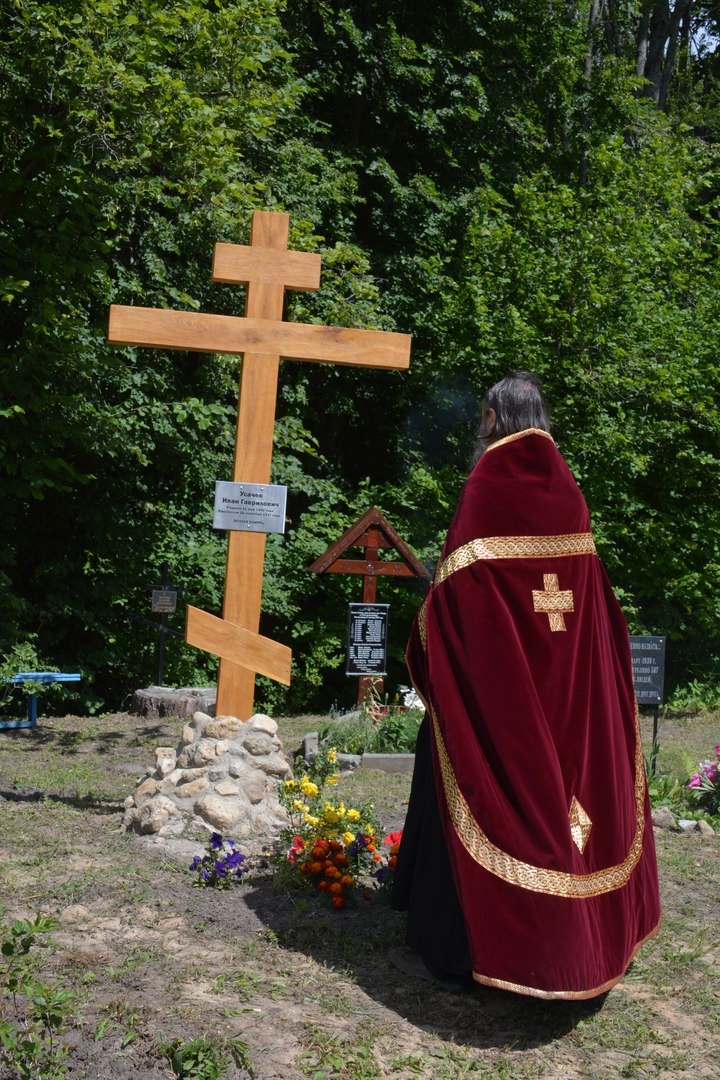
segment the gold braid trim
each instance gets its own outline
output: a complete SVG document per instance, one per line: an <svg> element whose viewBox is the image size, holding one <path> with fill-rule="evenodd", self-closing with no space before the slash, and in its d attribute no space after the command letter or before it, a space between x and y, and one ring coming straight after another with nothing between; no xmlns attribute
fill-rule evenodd
<svg viewBox="0 0 720 1080"><path fill-rule="evenodd" d="M566 991L562 990L548 991L511 982L473 972L473 979L483 985L494 987L517 993L547 1000L583 1000L592 998L606 992L619 982L623 977L634 957L641 947L650 940L658 933L661 925L659 921L655 928L636 945L627 960L623 971L618 975L606 981L598 987L583 991Z"/></svg>
<svg viewBox="0 0 720 1080"><path fill-rule="evenodd" d="M520 432L514 433L497 440L486 447L484 453L487 453L503 445L517 440L529 435L540 435L550 440L555 445L554 439L548 432L541 429L531 428Z"/></svg>
<svg viewBox="0 0 720 1080"><path fill-rule="evenodd" d="M447 807L458 838L472 859L486 870L510 884L540 893L571 898L587 898L597 896L624 886L641 857L644 827L645 776L637 704L635 714L636 749L635 754L635 794L637 818L636 830L627 856L622 863L588 874L576 874L535 866L515 858L492 843L474 817L458 785L451 765L434 708L430 709Z"/></svg>
<svg viewBox="0 0 720 1080"><path fill-rule="evenodd" d="M482 560L565 557L589 554L596 555L596 550L592 533L574 533L568 534L541 536L513 536L478 538L463 545L451 553L439 566L432 586L441 585L451 574Z"/></svg>
<svg viewBox="0 0 720 1080"><path fill-rule="evenodd" d="M418 612L417 620L419 633L424 653L427 651L427 603L429 592L424 599Z"/></svg>

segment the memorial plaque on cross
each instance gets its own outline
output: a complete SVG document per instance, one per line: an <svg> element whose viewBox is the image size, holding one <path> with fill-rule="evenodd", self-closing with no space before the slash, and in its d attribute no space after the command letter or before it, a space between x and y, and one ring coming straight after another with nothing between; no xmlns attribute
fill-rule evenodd
<svg viewBox="0 0 720 1080"><path fill-rule="evenodd" d="M113 344L243 355L233 476L235 482L269 484L270 477L275 409L280 358L390 369L408 369L410 357L410 336L403 334L283 322L284 289L313 290L319 287L321 259L317 254L287 250L289 219L288 214L257 211L253 216L250 245L215 244L212 277L214 281L247 285L245 317L113 305L110 310L108 341ZM289 685L291 650L259 634L265 533L229 532L223 618L188 607L186 638L190 644L220 656L216 712L246 719L252 715L255 673L262 674Z"/></svg>
<svg viewBox="0 0 720 1080"><path fill-rule="evenodd" d="M373 506L367 511L336 541L317 559L308 567L309 571L317 574L334 573L360 574L363 578L362 607L375 606L378 576L415 577L429 580L431 575L383 514ZM382 691L382 679L360 674L358 688L358 705L366 700L373 682ZM348 559L343 557L347 550L358 545L364 549L362 559ZM392 549L399 555L399 559L379 558L380 549Z"/></svg>

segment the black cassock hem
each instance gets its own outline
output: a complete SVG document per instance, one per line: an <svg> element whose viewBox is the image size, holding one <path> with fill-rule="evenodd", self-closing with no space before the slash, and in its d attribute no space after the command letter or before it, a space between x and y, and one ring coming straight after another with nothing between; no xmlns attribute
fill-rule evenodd
<svg viewBox="0 0 720 1080"><path fill-rule="evenodd" d="M419 729L410 798L393 882L392 905L394 909L407 912L406 943L420 954L429 971L438 979L471 976L472 966L464 919L458 898L439 814L433 767L429 722L426 715Z"/></svg>

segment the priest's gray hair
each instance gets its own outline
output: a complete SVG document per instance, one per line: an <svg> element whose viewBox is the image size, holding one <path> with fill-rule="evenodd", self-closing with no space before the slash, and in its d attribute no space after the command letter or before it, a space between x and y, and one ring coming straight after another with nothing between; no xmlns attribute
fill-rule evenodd
<svg viewBox="0 0 720 1080"><path fill-rule="evenodd" d="M496 441L509 435L534 427L549 433L551 424L549 411L540 380L535 374L525 371L517 371L500 380L487 391L482 402L482 419L476 438L472 461L473 466L485 450ZM488 430L490 408L495 412L496 422L493 430Z"/></svg>

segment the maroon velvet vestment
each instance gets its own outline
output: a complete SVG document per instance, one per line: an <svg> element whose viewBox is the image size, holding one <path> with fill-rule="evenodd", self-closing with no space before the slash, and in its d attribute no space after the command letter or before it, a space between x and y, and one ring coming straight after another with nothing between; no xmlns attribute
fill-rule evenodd
<svg viewBox="0 0 720 1080"><path fill-rule="evenodd" d="M550 435L532 429L497 441L484 453L465 485L447 537L433 585L419 613L408 645L408 664L413 681L429 712L439 810L472 955L473 977L477 982L543 998L590 998L607 990L622 977L635 951L658 929L660 917L656 861L632 676L627 626L594 547L586 503Z"/></svg>

